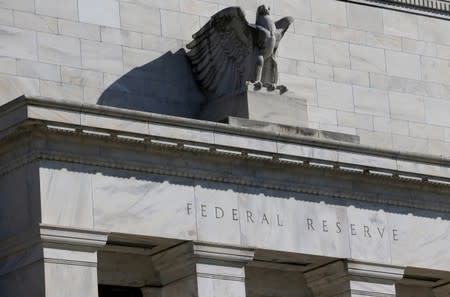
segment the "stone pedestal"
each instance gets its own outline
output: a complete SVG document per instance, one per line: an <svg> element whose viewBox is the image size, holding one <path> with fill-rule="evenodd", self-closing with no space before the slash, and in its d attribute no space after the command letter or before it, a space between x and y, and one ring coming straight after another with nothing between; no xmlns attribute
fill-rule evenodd
<svg viewBox="0 0 450 297"><path fill-rule="evenodd" d="M315 297L330 297L334 296L347 297L374 296L372 297L392 297L396 296L396 282L403 277L404 269L398 267L382 265L362 263L347 261L338 261L333 263L305 273L305 277L308 285Z"/></svg>
<svg viewBox="0 0 450 297"><path fill-rule="evenodd" d="M42 225L3 242L0 251L3 257L0 263L0 291L2 297L17 296L51 297L74 296L98 297L97 270L97 249L106 245L107 234L100 232L73 230L57 227Z"/></svg>
<svg viewBox="0 0 450 297"><path fill-rule="evenodd" d="M181 297L245 297L245 270L244 265L253 259L253 252L248 250L240 249L219 247L192 243L187 243L154 256L153 261L156 269L159 271L161 282L163 286L159 293L150 289L146 292L147 296L170 297L174 296Z"/></svg>
<svg viewBox="0 0 450 297"><path fill-rule="evenodd" d="M208 102L202 111L201 118L205 120L220 122L226 122L229 117L237 117L257 121L275 123L285 125L298 127L307 125L308 120L306 99L300 98L292 92L288 92L281 94L280 90L270 91L264 88L259 90L248 90L239 94L220 98Z"/></svg>

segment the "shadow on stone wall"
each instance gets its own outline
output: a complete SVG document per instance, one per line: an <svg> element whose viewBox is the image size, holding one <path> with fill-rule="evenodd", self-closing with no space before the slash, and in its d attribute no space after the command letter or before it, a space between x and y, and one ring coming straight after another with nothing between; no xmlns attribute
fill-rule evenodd
<svg viewBox="0 0 450 297"><path fill-rule="evenodd" d="M202 106L206 99L193 78L190 65L186 57L184 49L180 49L176 53L168 52L160 57L140 67L135 68L121 77L105 90L100 97L97 104L135 110L192 118L198 118L199 113Z"/></svg>

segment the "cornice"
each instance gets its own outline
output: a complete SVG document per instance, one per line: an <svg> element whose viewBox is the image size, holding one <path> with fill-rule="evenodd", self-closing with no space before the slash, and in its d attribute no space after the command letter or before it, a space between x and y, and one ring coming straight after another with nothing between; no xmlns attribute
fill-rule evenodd
<svg viewBox="0 0 450 297"><path fill-rule="evenodd" d="M450 19L450 1L446 0L339 0L339 1L359 3L374 6L403 11L422 15L431 16L439 18Z"/></svg>
<svg viewBox="0 0 450 297"><path fill-rule="evenodd" d="M384 157L396 159L450 167L450 158L439 156L405 152L387 149L383 149L364 145L317 138L306 136L288 134L261 130L256 128L242 127L233 126L226 124L159 114L84 103L49 98L37 97L28 97L22 96L0 107L0 119L4 116L12 113L26 107L41 107L47 109L51 112L77 112L79 118L74 122L57 121L57 126L79 131L83 128L91 128L82 121L82 115L105 116L116 119L125 120L140 121L151 124L161 124L177 128L184 128L215 133L224 133L228 134L278 142L283 142L304 145L321 148L338 150L347 152L364 154L370 156ZM117 133L124 134L134 135L138 137L149 136L141 131L134 133L119 133L123 131L110 131L115 129L103 129L93 128L97 131L105 131L107 136L115 136ZM0 124L0 141L11 133L3 132ZM43 118L37 118L42 122L51 124L56 121ZM25 112L17 112L22 114Z"/></svg>

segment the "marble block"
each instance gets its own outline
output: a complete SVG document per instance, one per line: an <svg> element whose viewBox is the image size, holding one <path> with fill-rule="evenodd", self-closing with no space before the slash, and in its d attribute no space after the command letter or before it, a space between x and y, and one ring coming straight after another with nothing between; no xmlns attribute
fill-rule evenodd
<svg viewBox="0 0 450 297"><path fill-rule="evenodd" d="M293 126L307 126L308 119L307 110L307 104L306 99L301 98L293 92L287 92L283 93L279 90L270 91L270 90L263 88L259 90L255 90L249 89L239 94L218 98L207 103L202 110L200 117L205 120L220 122L226 122L229 117L235 117L258 121L274 123Z"/></svg>

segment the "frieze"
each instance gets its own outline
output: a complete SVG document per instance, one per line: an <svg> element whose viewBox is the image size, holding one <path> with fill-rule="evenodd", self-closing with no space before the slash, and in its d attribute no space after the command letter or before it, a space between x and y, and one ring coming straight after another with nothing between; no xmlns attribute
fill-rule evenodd
<svg viewBox="0 0 450 297"><path fill-rule="evenodd" d="M351 236L359 236L370 239L381 240L388 237L393 241L400 241L400 232L399 227L391 228L378 224L360 224L352 222L350 217L348 223L339 220L319 219L310 217L296 218L295 222L289 221L283 213L258 212L252 209L246 209L234 208L228 209L224 207L216 205L200 204L196 210L194 204L190 202L186 204L186 216L197 215L205 219L220 221L231 221L254 225L261 225L272 226L283 229L288 225L295 225L296 229L300 228L305 230L312 234L320 234L325 235L329 233L342 234L348 234Z"/></svg>

